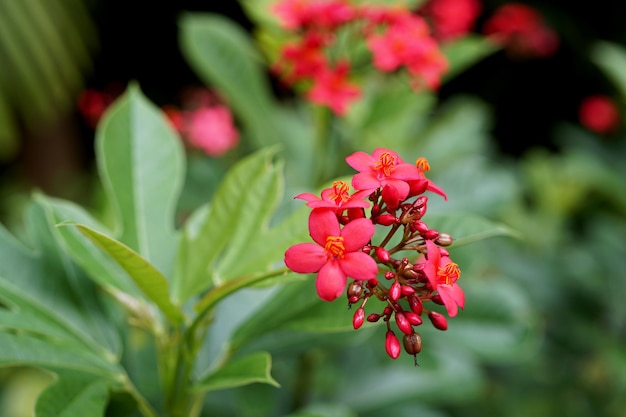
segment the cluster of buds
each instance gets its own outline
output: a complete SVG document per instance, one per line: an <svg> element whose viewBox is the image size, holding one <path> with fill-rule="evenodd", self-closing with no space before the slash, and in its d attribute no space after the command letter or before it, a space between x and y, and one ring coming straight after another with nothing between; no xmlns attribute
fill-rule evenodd
<svg viewBox="0 0 626 417"><path fill-rule="evenodd" d="M296 244L286 251L284 260L288 268L297 273L317 273L316 284L318 295L326 301L331 301L346 293L349 306L358 305L353 317L353 327L358 330L366 321L373 322L383 321L387 328L385 345L387 354L394 359L398 358L402 348L396 332L403 334L404 350L415 357L422 347L421 335L414 329L423 323L425 315L436 329L447 330L447 317L429 306L443 305L449 317L454 317L464 305L464 293L457 283L460 273L458 265L451 260L446 247L452 244L451 236L428 227L423 220L427 210L428 197L424 193L429 190L447 199L446 193L423 174L429 170L428 162L422 157L413 164L405 163L394 151L378 148L370 155L363 152L357 152L347 157L346 162L357 171L351 182L355 192L351 194L349 184L337 180L333 186L322 191L320 197L310 193L299 194L296 198L303 199L312 210L309 217L309 233L314 242ZM372 296L383 302L382 311L366 314L365 307ZM374 244L372 240L377 229L380 233L381 241Z"/></svg>
<svg viewBox="0 0 626 417"><path fill-rule="evenodd" d="M273 69L290 85L296 84L307 91L308 99L314 103L327 106L340 116L346 112L349 104L360 96L360 88L352 79L352 68L363 67L364 62L355 62L354 46L364 41L365 47L369 52L373 67L379 71L388 73L403 70L409 75L412 87L416 90L424 88L435 89L439 86L442 74L448 69L448 63L431 32L431 28L425 19L407 8L352 2L345 0L282 0L275 4L274 9L284 28L294 35L293 40L285 44Z"/></svg>

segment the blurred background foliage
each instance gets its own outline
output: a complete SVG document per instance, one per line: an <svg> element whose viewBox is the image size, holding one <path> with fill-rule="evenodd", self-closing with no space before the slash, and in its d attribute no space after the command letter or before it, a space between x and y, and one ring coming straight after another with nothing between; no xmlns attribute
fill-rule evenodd
<svg viewBox="0 0 626 417"><path fill-rule="evenodd" d="M471 212L502 223L515 233L450 250L463 271L462 285L467 294L466 310L451 322L447 333L423 328L424 348L417 368L405 357L393 362L385 355L381 327L373 326L355 332L350 329L351 313L334 303L332 313L346 315L346 326L329 333L317 332L329 307L312 298L302 301L301 310L275 311L274 326L246 343L246 349L268 349L274 357L273 375L282 388L258 385L213 393L207 400L212 416L414 416L550 415L555 416L626 416L626 156L626 65L626 13L617 2L595 2L592 6L555 0L524 2L541 10L561 39L560 48L553 57L517 61L501 51L486 50L444 84L438 94L404 97L401 89L368 94L358 111L337 128L354 144L369 149L378 145L394 148L407 159L426 154L433 168L430 176L451 196L447 203L432 197L429 210L432 226L444 230L454 225L437 224L436 213ZM260 20L253 2L188 1L151 4L152 18L143 8L119 1L55 0L25 2L0 0L0 212L3 223L19 231L24 204L33 189L76 200L97 212L104 210L93 169L93 131L78 111L79 94L86 88L115 90L134 79L157 105L179 103L184 89L197 86L221 87L218 76L185 52L184 29L199 11L226 16L252 40ZM220 160L191 152L183 207L194 207L207 200L220 174L238 154L265 144L268 137L281 134L307 140L292 113L276 126L265 125L266 132L241 130L249 145ZM0 416L13 417L31 415L33 397L52 379L37 370L9 368L0 371ZM596 92L615 98L623 120L616 131L603 135L582 127L577 115L580 100ZM257 296L245 291L219 307L229 319L215 327L217 341L236 331L234 323L261 327L268 323L241 309L243 299ZM259 105L228 94L223 95L234 109L241 127L266 121ZM289 105L291 97L268 75L267 91L273 96L272 106ZM480 22L504 1L484 1ZM399 120L398 101L414 110L414 117ZM292 185L301 192L305 180L294 175ZM307 152L297 145L290 152ZM258 63L264 62L259 48Z"/></svg>

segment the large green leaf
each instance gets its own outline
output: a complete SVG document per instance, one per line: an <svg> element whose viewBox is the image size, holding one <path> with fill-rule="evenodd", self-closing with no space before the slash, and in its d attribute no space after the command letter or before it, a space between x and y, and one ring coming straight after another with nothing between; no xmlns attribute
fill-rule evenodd
<svg viewBox="0 0 626 417"><path fill-rule="evenodd" d="M168 282L164 276L147 260L127 246L116 240L92 229L84 225L80 225L76 224L75 226L104 251L124 269L146 296L149 299L154 302L168 319L172 322L177 324L183 321L184 316L180 309L171 302L169 294L169 287Z"/></svg>
<svg viewBox="0 0 626 417"><path fill-rule="evenodd" d="M153 263L167 277L173 270L177 241L174 229L174 214L184 175L184 155L181 141L163 114L142 93L137 85L131 85L128 90L112 107L105 116L97 131L96 148L99 171L110 200L115 208L121 230L118 239Z"/></svg>
<svg viewBox="0 0 626 417"><path fill-rule="evenodd" d="M43 339L23 333L8 333L0 332L0 345L2 349L0 353L0 366L14 366L23 365L70 369L90 373L121 382L124 374L122 369L118 365L111 362L101 355L78 346L74 343L49 339Z"/></svg>
<svg viewBox="0 0 626 417"><path fill-rule="evenodd" d="M34 251L27 248L0 226L0 299L5 308L0 311L0 328L9 329L19 329L55 338L59 338L98 352L107 357L116 357L119 349L119 338L110 321L104 318L101 302L92 282L85 277L62 251L54 236L54 222L41 205L33 204L27 209L26 224L27 231L35 247Z"/></svg>
<svg viewBox="0 0 626 417"><path fill-rule="evenodd" d="M180 44L182 52L193 69L206 84L214 87L224 94L233 110L246 126L257 146L264 146L278 142L284 136L277 127L275 117L276 103L271 92L260 57L246 32L235 23L222 16L203 13L187 13L182 16L179 22L180 30Z"/></svg>
<svg viewBox="0 0 626 417"><path fill-rule="evenodd" d="M55 235L63 248L82 269L97 283L107 289L114 289L137 297L141 292L122 268L102 251L99 247L77 229L68 227L56 227ZM70 202L41 195L37 195L35 199L42 205L52 218L55 225L65 222L77 222L105 234L112 234L108 230L85 211L82 207Z"/></svg>
<svg viewBox="0 0 626 417"><path fill-rule="evenodd" d="M270 373L271 367L271 356L266 352L258 352L227 362L225 365L201 379L192 389L205 392L215 390L237 387L254 383L266 383L278 387L279 385L272 377Z"/></svg>
<svg viewBox="0 0 626 417"><path fill-rule="evenodd" d="M273 263L281 259L283 250L281 241L274 241L269 246L267 238L271 236L268 226L271 217L282 194L282 178L280 174L281 165L271 162L277 149L264 149L244 159L231 169L217 190L209 207L201 210L185 228L176 278L174 282L174 299L182 301L212 285L218 286L235 278L244 273L261 272ZM265 257L260 259L252 250L260 250ZM274 247L269 252L267 246Z"/></svg>
<svg viewBox="0 0 626 417"><path fill-rule="evenodd" d="M57 380L40 395L37 402L35 412L35 417L99 417L103 416L112 384L111 380L96 378L92 375L80 372L64 371L57 371Z"/></svg>

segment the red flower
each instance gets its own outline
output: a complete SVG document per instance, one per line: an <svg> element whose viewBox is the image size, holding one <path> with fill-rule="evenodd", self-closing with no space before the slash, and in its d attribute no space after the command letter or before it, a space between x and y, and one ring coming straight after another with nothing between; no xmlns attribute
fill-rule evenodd
<svg viewBox="0 0 626 417"><path fill-rule="evenodd" d="M458 307L464 309L465 296L463 290L456 282L460 276L460 271L457 264L451 261L448 256L442 256L438 246L430 240L426 240L427 253L425 258L421 258L418 262L424 264L424 271L432 288L438 292L450 317L456 316L458 312Z"/></svg>
<svg viewBox="0 0 626 417"><path fill-rule="evenodd" d="M534 56L545 57L554 53L558 46L558 38L556 33L546 25L540 13L526 4L510 3L498 8L483 27L483 32L497 42L502 44L512 53L521 57L530 57Z"/></svg>
<svg viewBox="0 0 626 417"><path fill-rule="evenodd" d="M274 5L274 12L280 17L283 27L287 29L297 29L312 25L329 29L353 19L354 15L354 9L348 2L340 0L282 0Z"/></svg>
<svg viewBox="0 0 626 417"><path fill-rule="evenodd" d="M436 193L443 197L447 201L447 196L445 192L438 186L424 175L424 173L430 170L430 166L426 158L421 157L416 160L416 166L420 174L420 178L416 180L412 180L408 181L410 188L409 196L412 196L421 194L427 190Z"/></svg>
<svg viewBox="0 0 626 417"><path fill-rule="evenodd" d="M376 262L372 257L361 251L364 245L368 244L375 231L375 227L370 220L365 218L353 220L342 229L333 210L314 209L309 218L309 233L315 243L303 243L294 245L286 251L284 260L287 267L298 273L313 273L318 272L316 284L318 294L323 300L331 301L340 296L344 291L348 276L360 280L367 280L375 278L378 269Z"/></svg>
<svg viewBox="0 0 626 417"><path fill-rule="evenodd" d="M333 209L336 214L341 214L345 209L356 208L368 208L371 204L363 199L370 194L367 192L359 191L352 195L349 194L349 185L343 181L335 181L332 188L324 189L321 193L321 199L313 194L309 193L303 193L296 196L294 198L302 199L307 201L307 206L311 208L326 208Z"/></svg>
<svg viewBox="0 0 626 417"><path fill-rule="evenodd" d="M420 179L423 177L416 166L406 163L400 158L396 152L382 148L376 148L371 156L363 152L356 152L346 158L346 162L359 173L354 175L352 182L353 187L358 190L364 190L373 191L386 185L394 186L397 190L399 200L404 200L409 193L410 188L407 181Z"/></svg>
<svg viewBox="0 0 626 417"><path fill-rule="evenodd" d="M286 45L282 51L280 60L273 66L273 70L278 73L282 73L287 83L292 84L298 81L313 77L328 66L327 61L322 49L326 42L326 38L317 32L309 32L304 35L302 40L296 43Z"/></svg>
<svg viewBox="0 0 626 417"><path fill-rule="evenodd" d="M456 39L465 35L470 31L481 11L482 6L479 0L430 0L426 5L421 8L421 14L431 19L435 38L445 41Z"/></svg>
<svg viewBox="0 0 626 417"><path fill-rule="evenodd" d="M325 105L331 108L336 114L341 115L345 114L348 104L360 96L360 89L354 84L350 83L348 79L349 65L347 62L341 62L334 69L326 67L322 69L314 78L314 85L308 93L308 96L311 101L321 105Z"/></svg>
<svg viewBox="0 0 626 417"><path fill-rule="evenodd" d="M601 95L594 95L585 98L581 103L579 109L579 119L582 125L591 130L598 133L603 134L609 133L615 130L619 126L620 120L620 114L613 100L607 96Z"/></svg>

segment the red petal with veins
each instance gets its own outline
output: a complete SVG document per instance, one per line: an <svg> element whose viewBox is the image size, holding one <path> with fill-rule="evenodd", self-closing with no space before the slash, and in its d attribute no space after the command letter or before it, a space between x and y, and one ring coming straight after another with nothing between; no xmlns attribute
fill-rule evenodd
<svg viewBox="0 0 626 417"><path fill-rule="evenodd" d="M327 301L332 301L343 294L347 281L347 277L339 265L337 261L333 261L331 260L324 265L319 272L316 281L316 286L319 297Z"/></svg>
<svg viewBox="0 0 626 417"><path fill-rule="evenodd" d="M293 271L299 273L311 273L318 272L326 262L326 255L323 248L313 243L302 243L289 247L285 253L284 261L287 267Z"/></svg>

